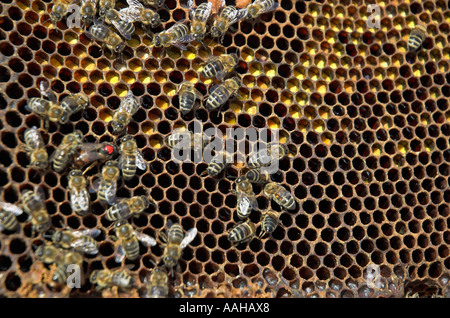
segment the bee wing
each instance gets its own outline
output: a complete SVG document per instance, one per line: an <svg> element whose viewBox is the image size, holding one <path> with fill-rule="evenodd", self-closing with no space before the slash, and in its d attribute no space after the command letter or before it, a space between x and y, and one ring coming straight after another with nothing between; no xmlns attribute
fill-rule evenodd
<svg viewBox="0 0 450 318"><path fill-rule="evenodd" d="M180 3L182 7L186 9L190 8L194 5L194 1L192 0L180 0Z"/></svg>
<svg viewBox="0 0 450 318"><path fill-rule="evenodd" d="M262 10L261 13L265 13L270 12L275 10L279 7L279 3L277 2L275 2L272 7L265 9L267 10Z"/></svg>
<svg viewBox="0 0 450 318"><path fill-rule="evenodd" d="M145 161L140 151L136 151L136 163L137 167L141 170L146 170L147 168L146 162Z"/></svg>
<svg viewBox="0 0 450 318"><path fill-rule="evenodd" d="M117 183L112 181L111 186L109 186L105 191L105 197L107 201L108 204L112 205L114 202L116 196L117 188Z"/></svg>
<svg viewBox="0 0 450 318"><path fill-rule="evenodd" d="M114 258L116 263L121 263L122 261L125 257L126 256L125 251L122 245L121 244L117 244L116 249L115 257Z"/></svg>
<svg viewBox="0 0 450 318"><path fill-rule="evenodd" d="M179 38L173 42L174 45L177 44L188 42L190 42L194 40L194 36L190 34L188 34L184 36Z"/></svg>
<svg viewBox="0 0 450 318"><path fill-rule="evenodd" d="M42 94L49 99L52 103L56 103L57 101L56 95L51 91L48 81L44 80L42 82L41 80L39 87Z"/></svg>
<svg viewBox="0 0 450 318"><path fill-rule="evenodd" d="M12 213L17 216L22 214L23 212L23 210L19 207L10 203L4 202L0 202L0 209Z"/></svg>
<svg viewBox="0 0 450 318"><path fill-rule="evenodd" d="M240 193L239 195L238 202L240 210L245 215L251 212L252 209L255 209L255 207L257 203L256 199L254 197L246 195L247 194Z"/></svg>
<svg viewBox="0 0 450 318"><path fill-rule="evenodd" d="M145 246L150 247L148 246L153 246L157 245L157 244L156 240L152 237L144 233L136 233L136 235L139 241L141 241Z"/></svg>
<svg viewBox="0 0 450 318"><path fill-rule="evenodd" d="M88 192L86 189L82 189L79 191L76 189L71 189L70 193L71 195L71 205L73 210L76 202L79 205L81 209L85 211L88 210L89 206L89 197Z"/></svg>
<svg viewBox="0 0 450 318"><path fill-rule="evenodd" d="M118 167L121 171L122 170L123 164L124 158L123 160L123 156L122 154L119 158L118 163Z"/></svg>
<svg viewBox="0 0 450 318"><path fill-rule="evenodd" d="M126 1L129 6L132 7L139 7L144 8L143 4L141 3L137 0L128 0Z"/></svg>
<svg viewBox="0 0 450 318"><path fill-rule="evenodd" d="M185 235L184 239L182 240L180 244L180 248L183 249L189 244L193 241L197 234L198 233L196 228L191 228L193 229L188 230Z"/></svg>
<svg viewBox="0 0 450 318"><path fill-rule="evenodd" d="M89 242L80 237L71 244L71 247L82 250L84 253L89 254L96 254L98 253L98 249L96 245L91 242Z"/></svg>
<svg viewBox="0 0 450 318"><path fill-rule="evenodd" d="M90 236L94 238L98 236L101 232L101 230L97 229L85 229L87 230L77 231L73 231L72 234L77 237L86 236Z"/></svg>
<svg viewBox="0 0 450 318"><path fill-rule="evenodd" d="M230 22L230 25L235 23L247 17L248 11L245 9L238 9L240 10L236 10L235 13Z"/></svg>
<svg viewBox="0 0 450 318"><path fill-rule="evenodd" d="M122 23L114 20L112 21L111 21L113 25L125 39L130 40L132 38L130 33L125 32L122 25L119 23Z"/></svg>

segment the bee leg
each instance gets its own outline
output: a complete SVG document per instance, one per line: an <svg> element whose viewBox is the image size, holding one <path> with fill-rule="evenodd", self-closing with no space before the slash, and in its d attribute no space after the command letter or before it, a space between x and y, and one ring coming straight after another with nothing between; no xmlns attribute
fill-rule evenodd
<svg viewBox="0 0 450 318"><path fill-rule="evenodd" d="M87 167L83 173L83 175L84 175L96 165L96 162L93 162L89 167L88 165L88 169Z"/></svg>

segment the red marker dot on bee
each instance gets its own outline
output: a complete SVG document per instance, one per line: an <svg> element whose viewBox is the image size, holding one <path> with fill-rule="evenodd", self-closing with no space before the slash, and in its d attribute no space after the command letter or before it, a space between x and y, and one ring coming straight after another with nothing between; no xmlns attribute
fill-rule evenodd
<svg viewBox="0 0 450 318"><path fill-rule="evenodd" d="M111 146L105 146L105 148L104 148L108 154L112 154L114 150L115 149Z"/></svg>

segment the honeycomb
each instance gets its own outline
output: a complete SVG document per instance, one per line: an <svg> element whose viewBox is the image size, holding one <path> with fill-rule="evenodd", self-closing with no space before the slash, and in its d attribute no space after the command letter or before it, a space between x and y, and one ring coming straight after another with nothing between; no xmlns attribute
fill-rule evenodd
<svg viewBox="0 0 450 318"><path fill-rule="evenodd" d="M377 1L381 15L380 28L368 28L369 5L375 1L351 0L281 1L279 9L253 21L243 20L220 41L207 39L208 50L194 41L187 50L150 48L151 36L136 22L136 32L127 44L122 61L87 37L81 29L69 29L63 21L54 26L49 20L51 0L4 0L0 5L0 173L1 201L20 205L20 190L41 186L46 192L46 203L54 228L101 229L98 255L86 256L83 267L84 277L96 269L113 269L119 266L114 260L114 243L109 236L111 223L105 219L105 209L92 193L91 212L82 218L71 210L67 189L67 173L57 174L50 168L43 173L27 167L30 161L21 146L25 129L35 126L44 131L44 122L24 108L30 98L41 96L38 83L46 78L59 100L67 94L81 92L89 96L90 106L71 117L70 123L58 126L52 123L43 135L49 154L53 153L64 135L78 129L83 132L86 142L115 141L107 125L122 99L130 89L142 105L128 127L150 168L119 186L117 197L143 195L148 190L158 206L131 220L135 228L156 238L168 219L180 223L185 230L196 226L200 235L184 250L179 270L170 281L170 296L176 297L361 297L450 296L449 280L450 124L450 6L447 1ZM294 211L283 211L263 195L261 186L254 185L260 210L271 207L279 212L282 223L272 235L235 246L230 244L226 232L238 221L235 214L236 196L232 191L241 166L231 166L215 178L198 176L206 167L206 163L175 163L163 139L176 128L191 128L197 119L206 127L247 127L279 129L281 142L288 145L290 156L280 161L280 170L271 176L272 181L281 183L295 195L298 203ZM210 55L239 52L240 61L236 71L243 78L238 98L230 100L220 114L208 112L202 107L184 117L180 114L177 92L178 84L189 80L204 94L213 82L199 77L203 64ZM49 269L35 259L32 245L44 242L43 236L32 237L30 224L20 215L21 231L0 233L0 294L4 297L36 297L29 288L41 284L38 273L48 273ZM132 274L142 278L150 273L164 250L158 245L149 249L141 246L139 259L125 262ZM190 15L176 0L166 0L159 13L165 23L152 31L158 32ZM46 285L40 289L46 297L101 297L87 278L79 289L54 290ZM408 35L418 22L425 25L428 35L418 52L407 52ZM381 271L381 288L367 285L367 268L377 264ZM259 223L260 212L253 211L249 219Z"/></svg>

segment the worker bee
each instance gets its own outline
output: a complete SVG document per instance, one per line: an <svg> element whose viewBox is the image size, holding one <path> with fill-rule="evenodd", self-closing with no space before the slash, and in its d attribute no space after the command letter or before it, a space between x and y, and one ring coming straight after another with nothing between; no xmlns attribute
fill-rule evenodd
<svg viewBox="0 0 450 318"><path fill-rule="evenodd" d="M132 216L135 216L141 213L148 208L150 204L155 204L149 200L146 196L135 196L137 197L125 198L119 202L110 207L106 212L106 219L109 221L117 221L126 219Z"/></svg>
<svg viewBox="0 0 450 318"><path fill-rule="evenodd" d="M195 87L193 83L189 82L184 82L180 85L179 92L179 101L181 113L184 115L190 112L194 107L196 99L201 99L203 96Z"/></svg>
<svg viewBox="0 0 450 318"><path fill-rule="evenodd" d="M279 213L276 212L272 210L267 210L262 214L261 227L261 231L259 235L260 238L266 235L267 234L271 234L278 226L281 222L279 218Z"/></svg>
<svg viewBox="0 0 450 318"><path fill-rule="evenodd" d="M163 242L166 242L164 252L162 258L164 265L172 270L172 276L173 274L173 268L177 265L180 258L181 258L183 249L194 240L198 232L196 228L192 228L187 231L185 235L183 232L183 228L178 224L174 224L168 219L167 224L168 229L167 233L161 233L160 237Z"/></svg>
<svg viewBox="0 0 450 318"><path fill-rule="evenodd" d="M69 3L64 0L56 0L53 5L52 8L50 15L50 18L53 24L55 24L63 19L63 17L67 15Z"/></svg>
<svg viewBox="0 0 450 318"><path fill-rule="evenodd" d="M48 81L44 80L40 82L39 87L41 93L44 97L34 97L30 99L25 107L26 110L32 112L38 116L44 121L45 129L49 129L49 118L48 114L50 109L57 106L57 99L55 94L51 90Z"/></svg>
<svg viewBox="0 0 450 318"><path fill-rule="evenodd" d="M116 236L111 238L116 241L116 247L115 262L120 263L125 257L131 261L136 259L139 255L139 240L147 247L154 246L157 244L156 240L152 237L146 234L138 232L133 229L132 225L124 221L120 221L116 223L115 234L116 232Z"/></svg>
<svg viewBox="0 0 450 318"><path fill-rule="evenodd" d="M90 229L79 231L73 231L66 229L62 229L64 230L59 230L52 234L51 239L55 245L64 249L73 249L78 252L87 254L94 255L98 253L98 243L94 238L98 236L102 232L98 229Z"/></svg>
<svg viewBox="0 0 450 318"><path fill-rule="evenodd" d="M237 54L226 54L221 56L212 58L213 59L208 60L206 64L205 64L201 73L201 76L205 78L211 78L216 77L219 81L223 81L224 77L228 72L232 71L237 64L239 60Z"/></svg>
<svg viewBox="0 0 450 318"><path fill-rule="evenodd" d="M23 210L19 207L10 203L2 202L0 202L0 231L7 230L9 231L13 231L17 229L19 225L19 223L16 217L22 214Z"/></svg>
<svg viewBox="0 0 450 318"><path fill-rule="evenodd" d="M137 0L127 0L129 7L123 8L118 11L124 21L131 23L134 22L141 22L144 26L148 26L155 27L159 26L161 23L160 15L152 9L146 8Z"/></svg>
<svg viewBox="0 0 450 318"><path fill-rule="evenodd" d="M273 161L283 159L288 153L288 148L284 144L280 144L276 143L278 144L273 144L263 148L258 151L249 157L248 166L252 169L263 167L271 164Z"/></svg>
<svg viewBox="0 0 450 318"><path fill-rule="evenodd" d="M44 169L48 164L48 154L45 148L45 145L42 136L41 136L37 127L33 127L26 130L24 134L25 145L24 148L30 157L30 165L28 166L34 167L38 169Z"/></svg>
<svg viewBox="0 0 450 318"><path fill-rule="evenodd" d="M137 112L139 108L139 104L137 100L134 96L132 91L130 90L125 98L121 102L119 107L114 114L111 124L113 130L113 134L117 134L121 133L130 122L133 115Z"/></svg>
<svg viewBox="0 0 450 318"><path fill-rule="evenodd" d="M132 35L135 31L134 23L124 20L117 10L113 9L111 9L107 11L103 17L105 22L109 24L112 24L123 37L128 40L131 40Z"/></svg>
<svg viewBox="0 0 450 318"><path fill-rule="evenodd" d="M92 187L97 189L98 193L98 197L99 201L103 204L107 203L108 204L113 204L116 195L117 189L117 182L120 176L120 170L118 167L118 162L115 160L108 160L102 168L101 177L95 180Z"/></svg>
<svg viewBox="0 0 450 318"><path fill-rule="evenodd" d="M251 19L255 18L261 15L262 14L270 12L275 10L279 7L279 3L278 3L274 0L255 0L255 1L247 6L245 10L247 11L247 17Z"/></svg>
<svg viewBox="0 0 450 318"><path fill-rule="evenodd" d="M86 165L91 163L95 164L96 161L104 161L109 159L116 154L117 150L116 146L111 143L107 142L100 143L83 143L81 146L79 151L74 158L73 167L80 169ZM86 171L90 169L87 167Z"/></svg>
<svg viewBox="0 0 450 318"><path fill-rule="evenodd" d="M82 143L83 134L80 130L76 130L72 133L67 135L63 138L61 143L52 155L50 159L53 163L53 167L56 172L62 172L73 158L73 156L80 147Z"/></svg>
<svg viewBox="0 0 450 318"><path fill-rule="evenodd" d="M247 222L240 222L236 224L233 228L231 228L228 234L228 237L231 243L236 244L247 242L252 239L255 235L256 231L256 226L253 222L249 221L245 221Z"/></svg>
<svg viewBox="0 0 450 318"><path fill-rule="evenodd" d="M189 28L186 24L182 23L176 23L168 29L157 34L156 33L151 44L156 47L161 47L165 48L174 45L182 50L186 50L186 46L182 43L187 43L193 41L194 39L193 35L189 34Z"/></svg>
<svg viewBox="0 0 450 318"><path fill-rule="evenodd" d="M104 269L100 270L95 270L91 273L90 278L90 282L96 285L96 290L99 290L116 286L120 289L123 290L131 288L136 283L136 279L126 272L128 271L117 269L119 270L112 271L108 269Z"/></svg>
<svg viewBox="0 0 450 318"><path fill-rule="evenodd" d="M113 30L100 20L94 18L93 22L93 26L92 24L89 29L86 33L89 38L96 40L102 43L103 50L106 47L112 52L120 55L121 56L126 44L125 43L120 36L116 34Z"/></svg>
<svg viewBox="0 0 450 318"><path fill-rule="evenodd" d="M232 5L224 7L218 16L217 16L211 29L211 37L221 37L222 40L224 36L231 25L247 17L247 9L237 9Z"/></svg>
<svg viewBox="0 0 450 318"><path fill-rule="evenodd" d="M161 267L156 267L152 272L149 279L147 283L146 294L146 298L166 298L169 292L168 281L169 280L167 272L165 268Z"/></svg>
<svg viewBox="0 0 450 318"><path fill-rule="evenodd" d="M237 90L241 87L241 80L237 77L233 77L233 78L225 80L225 82L219 85L215 85L211 88L210 93L206 101L205 108L211 111L216 109L224 105L232 95L236 94Z"/></svg>
<svg viewBox="0 0 450 318"><path fill-rule="evenodd" d="M99 0L98 6L98 8L99 15L102 19L108 11L115 8L116 2L116 0Z"/></svg>
<svg viewBox="0 0 450 318"><path fill-rule="evenodd" d="M211 177L217 176L219 173L223 171L230 162L229 158L229 154L223 151L217 151L216 153L211 159L205 171L204 171L200 174L201 176L208 175Z"/></svg>
<svg viewBox="0 0 450 318"><path fill-rule="evenodd" d="M36 259L44 263L49 264L55 264L56 268L52 276L52 280L57 283L61 284L66 283L68 278L69 274L67 270L67 266L72 265L77 265L81 268L83 261L83 257L80 253L73 251L65 250L56 246L52 244L43 244L38 247L34 252Z"/></svg>
<svg viewBox="0 0 450 318"><path fill-rule="evenodd" d="M425 27L424 26L419 24L411 31L408 41L408 50L410 51L414 51L418 50L427 36L427 32Z"/></svg>
<svg viewBox="0 0 450 318"><path fill-rule="evenodd" d="M236 188L234 191L237 196L237 214L239 219L243 220L247 218L253 209L257 210L258 206L256 198L252 185L248 179L244 176L240 177L236 180Z"/></svg>
<svg viewBox="0 0 450 318"><path fill-rule="evenodd" d="M265 171L261 171L261 169L259 169L255 168L257 169L252 169L247 171L245 175L245 176L249 182L258 184L262 184L266 183L270 181L270 177L268 173Z"/></svg>
<svg viewBox="0 0 450 318"><path fill-rule="evenodd" d="M22 203L23 211L26 212L31 220L33 235L36 231L40 233L47 231L50 227L51 223L50 224L51 220L46 207L45 200L45 196L43 192L42 188L38 187L36 192L29 190L24 190L22 193Z"/></svg>
<svg viewBox="0 0 450 318"><path fill-rule="evenodd" d="M72 94L65 97L62 100L59 104L54 104L49 108L48 113L49 120L53 122L57 122L61 124L65 124L68 122L71 115L83 109L89 105L88 98L83 94L79 93L77 94Z"/></svg>
<svg viewBox="0 0 450 318"><path fill-rule="evenodd" d="M135 176L136 172L136 168L139 168L141 170L146 170L147 166L142 154L137 147L136 142L131 135L127 135L122 138L120 148L119 167L125 180L129 180Z"/></svg>
<svg viewBox="0 0 450 318"><path fill-rule="evenodd" d="M205 147L209 143L210 139L209 137L201 133L193 133L189 131L173 131L172 134L166 137L165 142L170 148L179 148L186 149L191 148L195 150L198 150Z"/></svg>
<svg viewBox="0 0 450 318"><path fill-rule="evenodd" d="M81 170L75 169L70 172L68 178L68 186L70 197L70 203L73 211L79 215L84 217L87 213L89 208L89 195L87 189L87 181L83 174Z"/></svg>
<svg viewBox="0 0 450 318"><path fill-rule="evenodd" d="M97 12L97 0L81 0L81 9L80 7L81 19L86 27L87 26L89 25L95 20L95 16Z"/></svg>
<svg viewBox="0 0 450 318"><path fill-rule="evenodd" d="M274 183L269 183L265 185L264 190L263 190L265 195L272 199L279 205L287 209L287 210L291 210L295 209L296 205L296 202L294 198L291 193L286 190L285 188L278 184Z"/></svg>
<svg viewBox="0 0 450 318"><path fill-rule="evenodd" d="M203 40L207 31L207 24L206 24L209 19L211 15L212 7L212 2L205 2L201 4L196 8L192 8L190 11L191 22L191 26L190 31L194 39L195 40L201 42L205 46Z"/></svg>

